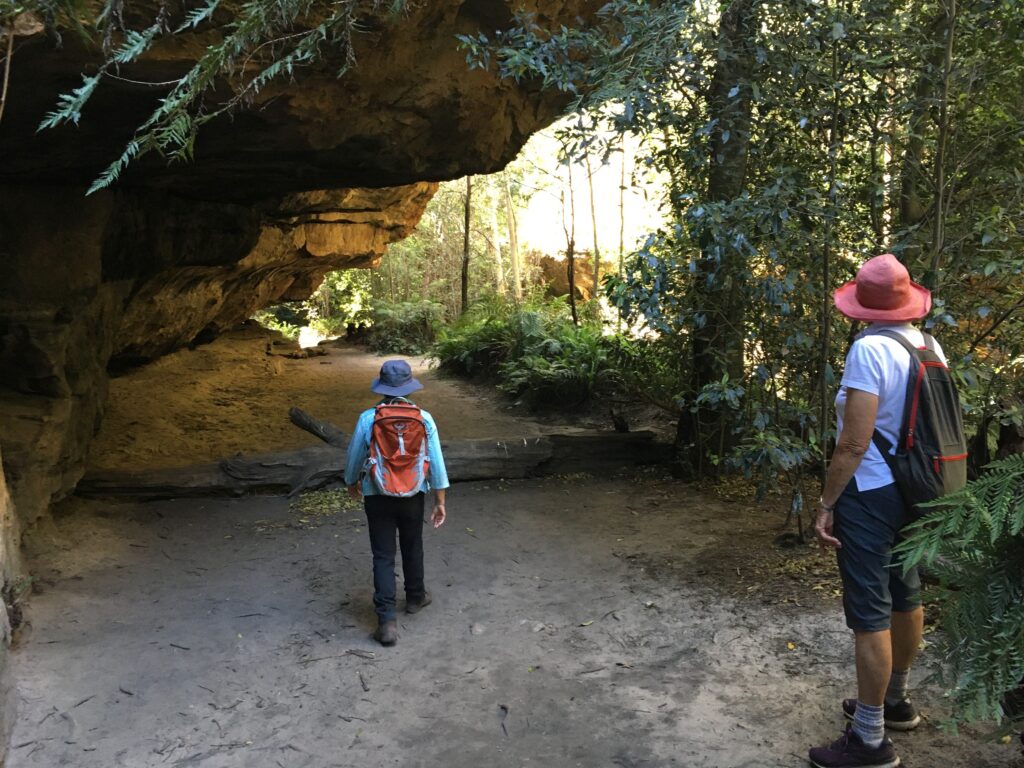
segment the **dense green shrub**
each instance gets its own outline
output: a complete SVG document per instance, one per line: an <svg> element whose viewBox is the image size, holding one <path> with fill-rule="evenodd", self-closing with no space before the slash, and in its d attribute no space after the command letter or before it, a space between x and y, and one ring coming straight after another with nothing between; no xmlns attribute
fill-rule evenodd
<svg viewBox="0 0 1024 768"><path fill-rule="evenodd" d="M618 379L611 357L613 342L604 336L598 322L575 327L571 321L564 300L533 299L520 307L499 301L479 303L456 325L444 333L433 349L441 370L479 380L497 382L498 388L536 410L547 408L578 408L584 406L597 394L614 386Z"/></svg>
<svg viewBox="0 0 1024 768"><path fill-rule="evenodd" d="M392 304L379 304L373 308L370 326L366 335L366 341L371 348L378 352L395 353L418 354L428 351L436 340L444 312L444 306L434 301L411 301Z"/></svg>
<svg viewBox="0 0 1024 768"><path fill-rule="evenodd" d="M268 307L263 310L257 311L252 318L262 326L280 333L287 338L293 341L298 341L300 329L308 323L308 316L304 310L301 302L288 302Z"/></svg>

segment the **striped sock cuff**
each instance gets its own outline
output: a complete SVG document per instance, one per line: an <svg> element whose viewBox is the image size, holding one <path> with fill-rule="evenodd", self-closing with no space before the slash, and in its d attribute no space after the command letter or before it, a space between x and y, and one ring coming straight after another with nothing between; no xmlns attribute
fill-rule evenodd
<svg viewBox="0 0 1024 768"><path fill-rule="evenodd" d="M858 700L852 729L865 745L872 748L878 747L884 739L885 734L884 725L884 706L869 706Z"/></svg>

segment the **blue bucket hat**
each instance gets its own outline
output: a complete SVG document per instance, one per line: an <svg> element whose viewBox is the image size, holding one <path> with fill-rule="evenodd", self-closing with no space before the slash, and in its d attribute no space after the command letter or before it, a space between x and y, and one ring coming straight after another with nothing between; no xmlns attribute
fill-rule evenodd
<svg viewBox="0 0 1024 768"><path fill-rule="evenodd" d="M422 384L412 376L412 371L408 363L404 360L390 360L384 362L380 370L379 377L374 380L371 386L371 390L378 394L389 396L403 396L422 388Z"/></svg>

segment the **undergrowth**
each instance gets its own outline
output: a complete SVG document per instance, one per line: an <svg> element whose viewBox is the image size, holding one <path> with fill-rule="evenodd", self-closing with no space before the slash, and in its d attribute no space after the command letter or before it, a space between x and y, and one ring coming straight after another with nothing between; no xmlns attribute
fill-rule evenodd
<svg viewBox="0 0 1024 768"><path fill-rule="evenodd" d="M441 370L461 377L496 383L499 389L533 410L581 409L599 395L614 391L618 381L617 371L612 361L612 342L603 335L599 321L585 322L579 326L573 325L565 300L536 298L518 306L496 302L481 302L473 306L457 324L444 332L433 350Z"/></svg>

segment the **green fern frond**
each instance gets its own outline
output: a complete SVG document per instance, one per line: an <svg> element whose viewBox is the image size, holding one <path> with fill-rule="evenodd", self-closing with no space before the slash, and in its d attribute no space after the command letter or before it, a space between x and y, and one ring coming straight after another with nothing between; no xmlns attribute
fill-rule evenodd
<svg viewBox="0 0 1024 768"><path fill-rule="evenodd" d="M138 128L119 158L110 163L90 187L89 194L112 184L131 162L150 152L157 152L172 162L192 159L199 128L207 122L239 107L264 89L272 80L293 76L300 67L309 66L329 56L340 58L339 77L351 69L355 62L352 38L360 13L396 13L410 6L412 0L344 0L328 4L314 0L247 0L236 9L234 20L225 26L222 40L209 46ZM83 109L110 67L138 61L165 29L164 9L146 28L124 30L121 42L94 76L84 77L81 87L59 97L57 108L43 119L40 130L71 122L78 124ZM221 7L221 0L205 0L187 12L183 21L170 34L187 32L210 20ZM211 90L226 80L235 84L235 95L226 102L212 108L203 101ZM113 24L114 3L106 3L97 24ZM253 62L260 65L255 75L249 75Z"/></svg>
<svg viewBox="0 0 1024 768"><path fill-rule="evenodd" d="M958 491L929 505L936 510L907 529L905 541L897 548L908 567L924 562L929 563L942 585L940 589L944 637L941 641L954 683L951 693L958 718L966 720L999 719L1003 696L1024 680L1024 538L1024 455L1018 454L990 464L983 475Z"/></svg>
<svg viewBox="0 0 1024 768"><path fill-rule="evenodd" d="M218 8L220 4L220 0L209 0L206 4L190 11L186 16L185 21L174 30L175 34L185 31L189 29L194 29L204 22L211 18Z"/></svg>
<svg viewBox="0 0 1024 768"><path fill-rule="evenodd" d="M62 124L70 122L77 125L81 117L81 112L98 85L102 77L102 71L94 76L83 76L83 82L80 87L73 89L70 93L59 96L57 109L47 114L36 130L42 130L56 127Z"/></svg>

